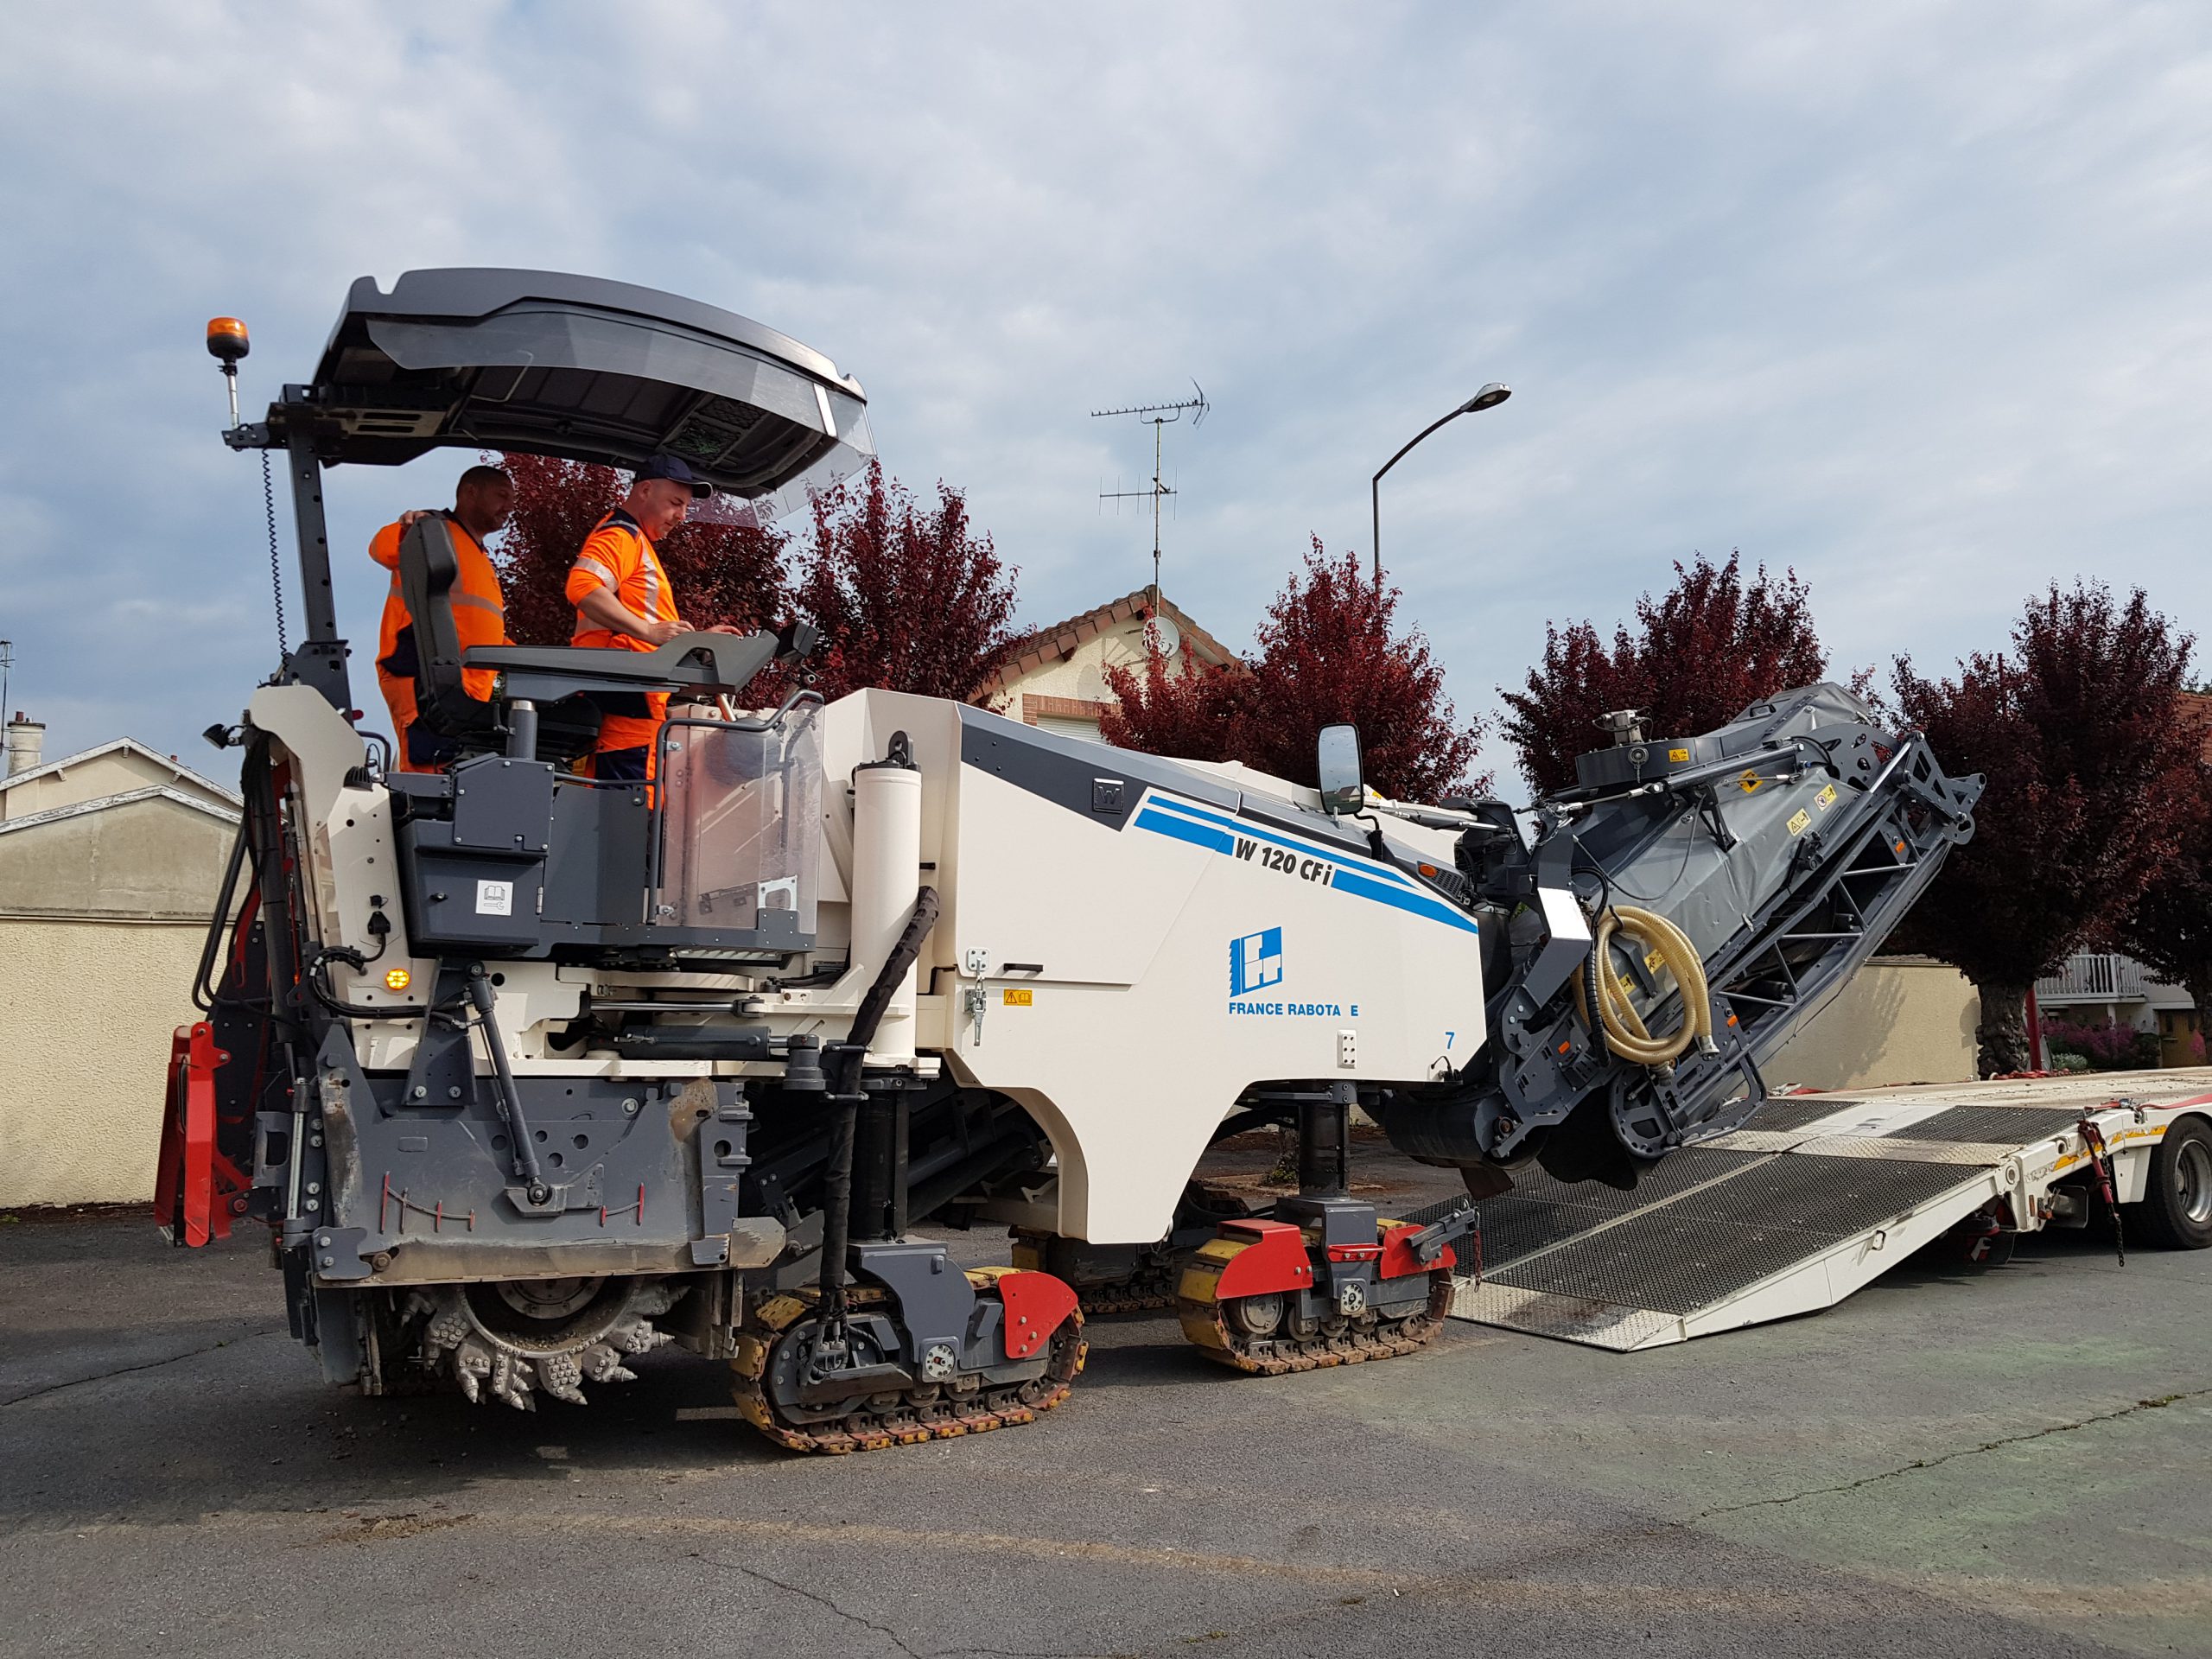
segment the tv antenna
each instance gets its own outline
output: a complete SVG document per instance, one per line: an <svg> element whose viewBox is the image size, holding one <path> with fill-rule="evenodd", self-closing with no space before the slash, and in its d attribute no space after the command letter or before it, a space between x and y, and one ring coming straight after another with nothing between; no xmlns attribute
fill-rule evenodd
<svg viewBox="0 0 2212 1659"><path fill-rule="evenodd" d="M13 641L7 639L0 639L0 712L8 709L8 696L14 662ZM12 721L13 715L0 713L0 717Z"/></svg>
<svg viewBox="0 0 2212 1659"><path fill-rule="evenodd" d="M1157 617L1160 602L1160 502L1179 492L1165 485L1162 477L1162 428L1179 421L1188 412L1193 429L1202 423L1211 406L1194 378L1192 399L1151 405L1133 406L1091 411L1093 419L1133 415L1154 428L1155 462L1150 489L1131 492L1100 492L1100 499L1150 499L1154 519L1153 575L1150 592L1151 607Z"/></svg>

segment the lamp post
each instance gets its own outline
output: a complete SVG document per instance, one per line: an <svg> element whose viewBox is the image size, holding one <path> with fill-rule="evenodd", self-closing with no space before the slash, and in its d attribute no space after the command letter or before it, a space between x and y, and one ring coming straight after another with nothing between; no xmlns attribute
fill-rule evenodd
<svg viewBox="0 0 2212 1659"><path fill-rule="evenodd" d="M1371 505L1373 518L1373 569L1375 581L1379 591L1380 580L1379 512L1379 486L1381 479L1418 444L1446 423L1461 416L1496 407L1511 397L1510 388L1503 383L1489 383L1473 397L1423 429L1399 450L1373 477L1371 483Z"/></svg>

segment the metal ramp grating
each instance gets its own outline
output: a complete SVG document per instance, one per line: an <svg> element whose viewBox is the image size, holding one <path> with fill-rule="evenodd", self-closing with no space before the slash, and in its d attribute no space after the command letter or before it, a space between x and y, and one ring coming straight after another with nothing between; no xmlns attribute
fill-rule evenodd
<svg viewBox="0 0 2212 1659"><path fill-rule="evenodd" d="M1899 1215L1960 1184L1965 1177L1955 1166L1936 1163L1838 1157L1804 1153L1768 1159L1734 1179L1692 1193L1667 1208L1667 1213L1837 1239L1860 1230L1870 1223Z"/></svg>
<svg viewBox="0 0 2212 1659"><path fill-rule="evenodd" d="M1682 1317L1751 1286L1821 1248L1840 1242L1873 1220L1890 1219L1962 1183L1961 1171L1946 1165L1776 1155L1689 1195L1628 1215L1613 1225L1485 1273L1488 1281L1508 1287L1580 1300L1597 1300Z"/></svg>
<svg viewBox="0 0 2212 1659"><path fill-rule="evenodd" d="M1768 1100L1755 1114L1745 1127L1766 1131L1786 1131L1801 1129L1865 1103L1853 1098L1823 1096L1787 1096Z"/></svg>
<svg viewBox="0 0 2212 1659"><path fill-rule="evenodd" d="M2078 1125L2082 1114L2075 1109L2000 1106L1955 1106L1887 1132L1882 1138L2014 1146L2049 1134L2061 1134Z"/></svg>
<svg viewBox="0 0 2212 1659"><path fill-rule="evenodd" d="M1515 1172L1515 1191L1480 1204L1479 1249L1463 1249L1453 1315L1459 1319L1625 1351L1832 1306L2003 1192L2003 1166L2013 1150L2073 1127L2079 1111L2045 1105L1961 1105L1944 1101L1809 1096L1776 1100L1741 1133L1664 1159L1633 1192L1557 1182L1539 1171ZM1449 1206L1438 1205L1414 1218L1429 1220Z"/></svg>

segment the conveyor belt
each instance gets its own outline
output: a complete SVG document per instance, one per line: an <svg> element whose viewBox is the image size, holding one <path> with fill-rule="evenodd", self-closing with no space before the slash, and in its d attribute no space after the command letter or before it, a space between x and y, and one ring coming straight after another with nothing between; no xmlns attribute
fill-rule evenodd
<svg viewBox="0 0 2212 1659"><path fill-rule="evenodd" d="M1514 1192L1482 1203L1479 1249L1464 1249L1453 1317L1618 1351L1637 1350L1833 1306L2019 1182L2021 1154L2071 1133L2082 1114L2109 1098L2089 1084L2081 1103L2054 1103L2051 1094L2005 1102L1986 1086L1865 1097L1812 1096L1775 1100L1746 1128L1665 1158L1632 1192L1556 1182L1533 1167L1516 1173Z"/></svg>

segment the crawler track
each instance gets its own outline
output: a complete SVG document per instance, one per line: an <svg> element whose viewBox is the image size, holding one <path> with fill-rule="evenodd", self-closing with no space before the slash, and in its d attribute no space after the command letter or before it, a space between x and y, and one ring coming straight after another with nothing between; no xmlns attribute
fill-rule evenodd
<svg viewBox="0 0 2212 1659"><path fill-rule="evenodd" d="M1373 1313L1317 1321L1311 1333L1294 1332L1286 1320L1279 1334L1260 1338L1238 1328L1223 1303L1210 1298L1178 1294L1177 1307L1185 1335L1211 1361L1249 1373L1272 1376L1392 1357L1414 1352L1431 1342L1451 1306L1453 1293L1452 1271L1443 1268L1431 1274L1428 1302L1420 1313L1390 1320ZM1185 1280L1212 1281L1219 1276L1194 1271Z"/></svg>
<svg viewBox="0 0 2212 1659"><path fill-rule="evenodd" d="M1066 1399L1088 1357L1079 1308L1053 1333L1042 1376L1032 1381L997 1386L923 1383L899 1392L870 1395L855 1409L832 1420L799 1421L788 1419L767 1393L766 1382L777 1344L812 1313L819 1294L810 1288L766 1298L748 1311L732 1364L734 1402L746 1419L771 1440L791 1450L835 1455L967 1435L1030 1422ZM854 1306L878 1306L887 1299L881 1291L858 1286L848 1293ZM970 1274L979 1294L996 1294L990 1274Z"/></svg>

